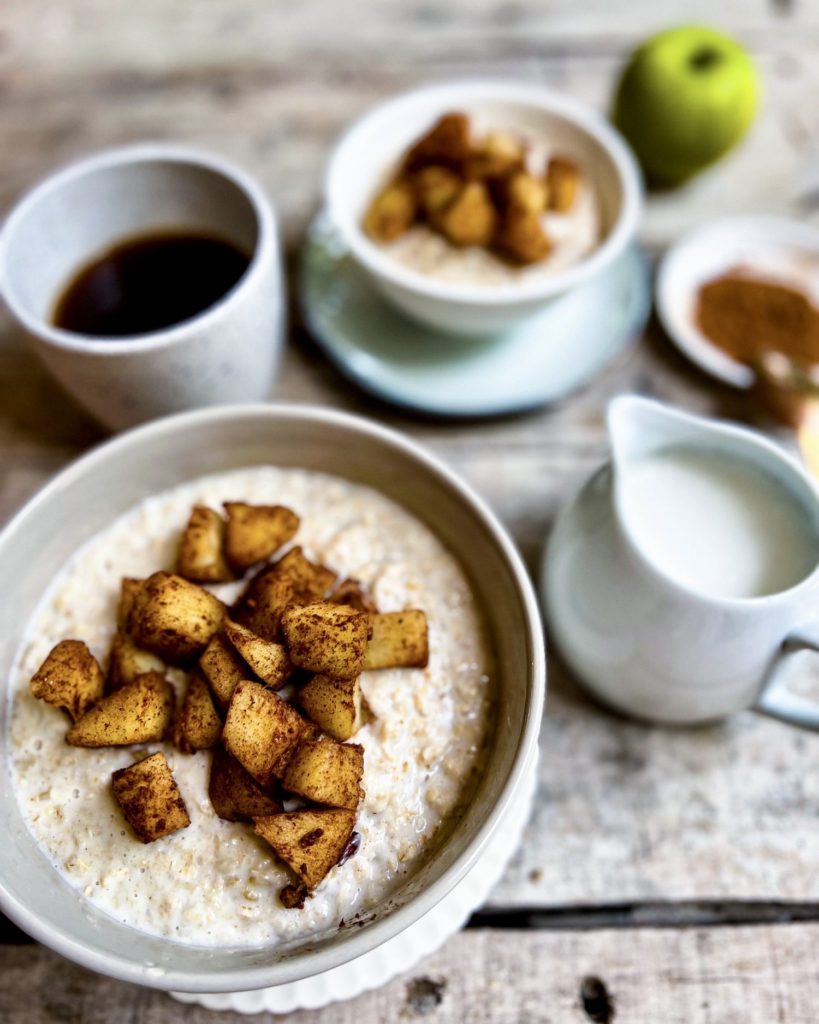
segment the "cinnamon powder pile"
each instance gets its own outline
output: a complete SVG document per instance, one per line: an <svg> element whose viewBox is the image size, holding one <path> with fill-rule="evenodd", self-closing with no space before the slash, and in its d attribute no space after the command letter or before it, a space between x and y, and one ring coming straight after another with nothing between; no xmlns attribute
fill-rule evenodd
<svg viewBox="0 0 819 1024"><path fill-rule="evenodd" d="M798 289L756 278L738 271L729 272L703 285L699 290L696 318L699 329L716 345L737 361L749 363L763 350L777 350L807 365L819 363L819 313L805 293Z"/></svg>

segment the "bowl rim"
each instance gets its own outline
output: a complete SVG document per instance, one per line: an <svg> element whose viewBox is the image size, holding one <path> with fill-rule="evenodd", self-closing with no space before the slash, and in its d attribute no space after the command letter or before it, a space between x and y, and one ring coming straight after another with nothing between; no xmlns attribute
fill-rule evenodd
<svg viewBox="0 0 819 1024"><path fill-rule="evenodd" d="M591 276L614 259L636 234L643 203L642 177L636 159L620 134L598 111L574 97L537 85L492 78L468 78L462 80L433 83L401 93L367 111L343 132L334 146L325 172L324 185L325 204L330 218L354 256L369 272L393 286L427 299L479 307L516 305L548 298L570 288ZM404 112L426 106L440 107L482 100L507 102L563 117L605 150L615 170L623 198L619 214L605 240L587 257L561 271L536 279L491 286L447 282L405 267L367 238L354 218L345 214L349 205L339 183L341 165L351 149L359 144L374 123L387 117L400 118Z"/></svg>
<svg viewBox="0 0 819 1024"><path fill-rule="evenodd" d="M102 149L64 165L45 175L18 198L0 226L0 293L13 314L28 332L56 348L84 355L124 356L169 347L211 326L242 302L247 291L257 286L271 260L277 260L277 223L275 210L258 181L233 161L207 149L179 143L145 141ZM15 231L34 208L48 196L74 182L101 172L132 166L168 164L207 171L231 185L247 202L255 221L257 238L247 266L238 280L212 304L199 312L167 327L124 336L89 335L57 326L32 312L11 287L8 268Z"/></svg>
<svg viewBox="0 0 819 1024"><path fill-rule="evenodd" d="M418 462L469 507L498 548L509 567L524 610L523 624L529 677L522 732L503 792L459 857L433 883L402 906L360 930L349 930L344 940L332 948L312 949L280 963L216 971L163 969L161 975L139 961L91 948L73 937L69 927L53 928L13 895L0 877L0 909L21 929L51 949L82 966L117 979L159 989L214 993L261 988L303 979L335 968L386 942L421 917L451 891L476 862L504 812L523 785L526 772L536 754L546 687L545 639L533 583L510 536L484 500L437 456L398 432L360 416L308 404L259 404L215 406L160 418L106 440L66 466L29 499L0 532L0 554L26 526L32 511L59 499L60 491L106 460L127 458L130 451L147 442L219 422L256 419L277 420L299 419L352 430L399 451Z"/></svg>

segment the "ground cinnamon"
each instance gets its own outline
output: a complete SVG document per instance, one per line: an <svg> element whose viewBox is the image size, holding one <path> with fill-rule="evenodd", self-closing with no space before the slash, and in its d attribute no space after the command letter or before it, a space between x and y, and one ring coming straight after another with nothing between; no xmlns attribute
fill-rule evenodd
<svg viewBox="0 0 819 1024"><path fill-rule="evenodd" d="M805 293L796 288L753 277L740 271L731 271L703 285L699 290L696 317L699 328L712 342L736 360L749 363L763 350L776 350L808 365L819 363L819 313Z"/></svg>

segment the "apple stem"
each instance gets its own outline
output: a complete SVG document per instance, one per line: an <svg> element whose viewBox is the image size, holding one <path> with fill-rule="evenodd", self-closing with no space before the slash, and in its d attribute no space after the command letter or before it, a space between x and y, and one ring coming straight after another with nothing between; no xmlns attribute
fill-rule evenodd
<svg viewBox="0 0 819 1024"><path fill-rule="evenodd" d="M708 70L721 60L721 54L716 48L709 46L702 46L689 57L689 63L691 67L697 70Z"/></svg>

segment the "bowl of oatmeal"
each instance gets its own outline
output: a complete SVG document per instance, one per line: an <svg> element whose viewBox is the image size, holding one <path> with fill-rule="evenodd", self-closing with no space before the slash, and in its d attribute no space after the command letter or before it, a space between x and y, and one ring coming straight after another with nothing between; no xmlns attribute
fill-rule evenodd
<svg viewBox="0 0 819 1024"><path fill-rule="evenodd" d="M324 186L328 214L355 260L385 298L414 319L444 332L479 335L508 328L606 268L635 237L641 208L641 184L636 162L619 134L602 116L578 101L536 86L485 81L472 81L424 87L392 99L367 114L346 132L332 154Z"/></svg>
<svg viewBox="0 0 819 1024"><path fill-rule="evenodd" d="M3 777L0 818L6 839L0 851L0 907L29 934L86 967L129 981L185 992L225 992L271 986L317 975L375 948L421 918L471 870L529 772L536 749L545 688L543 636L531 586L514 546L487 507L440 462L403 437L360 418L308 406L250 406L202 410L160 420L113 439L64 470L15 517L0 537L0 565L15 594L0 607L0 670L6 685L2 707ZM313 568L323 597L286 606L281 623L292 673L283 687L257 588L294 561ZM298 720L299 739L281 771L266 758L273 740L234 728L251 701ZM344 825L343 843L312 880L308 876L320 828L302 835L296 860L274 831L301 814ZM351 675L328 658L358 658L355 683L361 699L354 727L322 714L328 686L307 699L322 674ZM371 623L360 652L354 641L313 652L303 632L320 612L353 624ZM224 789L214 791L214 775L227 758L248 769L243 784L262 805L238 815L224 811ZM204 652L229 643L242 679L229 694ZM79 705L48 698L55 675L78 667L84 673ZM352 781L310 770L309 758L343 751L356 765ZM196 608L182 645L177 618L159 620L179 594ZM274 553L258 548L258 525L266 514L279 524ZM210 703L210 720L188 711L193 691ZM399 632L376 643L380 619ZM138 797L154 778L157 806ZM208 545L214 523L227 555ZM149 662L132 667L132 641ZM301 881L309 891L288 900Z"/></svg>

